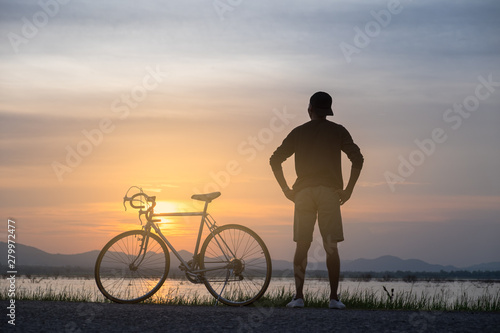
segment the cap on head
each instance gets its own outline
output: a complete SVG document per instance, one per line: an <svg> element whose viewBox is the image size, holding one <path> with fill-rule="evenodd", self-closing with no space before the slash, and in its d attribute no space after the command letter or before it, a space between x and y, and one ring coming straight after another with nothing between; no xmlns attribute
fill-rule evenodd
<svg viewBox="0 0 500 333"><path fill-rule="evenodd" d="M319 91L321 92L317 92L311 96L310 101L310 105L312 109L313 113L314 112L319 116L324 116L333 115L333 112L331 107L332 103L332 97L327 93L323 92Z"/></svg>

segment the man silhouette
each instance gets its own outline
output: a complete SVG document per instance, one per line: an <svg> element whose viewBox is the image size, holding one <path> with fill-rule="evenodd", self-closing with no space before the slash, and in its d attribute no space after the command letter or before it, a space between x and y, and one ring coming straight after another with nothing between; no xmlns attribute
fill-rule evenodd
<svg viewBox="0 0 500 333"><path fill-rule="evenodd" d="M329 308L336 309L344 309L345 305L339 300L337 292L340 272L340 261L337 244L344 240L340 208L351 196L355 185L360 175L364 160L359 148L353 141L348 131L342 126L326 119L327 115L333 115L331 96L324 92L317 92L311 96L308 110L310 121L292 130L273 154L269 160L274 174L285 196L295 203L293 237L296 244L296 250L294 256L294 274L296 289L296 295L286 307L304 307L303 290L307 260L307 254L313 239L313 230L317 219L323 241L323 245L327 255L326 260L331 290ZM291 190L288 186L283 173L282 164L291 154L295 154L295 167L297 178ZM349 181L344 190L343 184L341 162L341 152L345 153L352 164Z"/></svg>

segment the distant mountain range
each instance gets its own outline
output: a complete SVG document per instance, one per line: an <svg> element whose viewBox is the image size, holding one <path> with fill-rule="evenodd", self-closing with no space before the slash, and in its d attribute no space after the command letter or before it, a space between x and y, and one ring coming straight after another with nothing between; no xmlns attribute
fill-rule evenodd
<svg viewBox="0 0 500 333"><path fill-rule="evenodd" d="M419 272L462 271L500 271L500 262L484 263L463 268L459 268L448 265L446 266L434 264L430 264L421 260L413 259L404 260L394 256L387 255L374 259L359 259L342 261L341 266L343 272L384 272L407 271ZM27 266L60 267L69 267L92 268L100 251L96 250L78 254L67 255L63 254L51 254L33 247L16 243L16 265L18 270L22 273L22 267ZM273 260L273 270L292 270L292 263L285 260ZM316 270L326 270L325 263L310 262L307 269ZM171 262L171 269L175 269L180 265L178 260L171 252L170 256ZM192 253L182 250L179 252L183 259L188 260L192 258ZM0 253L7 254L7 243L0 241ZM7 262L7 256L0 256L0 266L6 266Z"/></svg>

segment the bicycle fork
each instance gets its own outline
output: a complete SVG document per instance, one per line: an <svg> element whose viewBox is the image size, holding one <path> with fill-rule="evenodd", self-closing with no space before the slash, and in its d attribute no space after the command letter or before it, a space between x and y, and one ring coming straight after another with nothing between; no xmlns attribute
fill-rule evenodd
<svg viewBox="0 0 500 333"><path fill-rule="evenodd" d="M141 243L141 247L137 256L129 265L129 269L132 271L136 271L140 265L143 261L147 252L147 248L149 239L149 234L150 230L145 230L145 234L142 239ZM136 263L139 258L140 258L139 262L137 263Z"/></svg>

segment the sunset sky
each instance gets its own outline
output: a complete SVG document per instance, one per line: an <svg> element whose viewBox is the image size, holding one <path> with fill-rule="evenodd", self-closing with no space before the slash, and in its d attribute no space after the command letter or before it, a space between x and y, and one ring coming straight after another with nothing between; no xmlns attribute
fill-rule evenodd
<svg viewBox="0 0 500 333"><path fill-rule="evenodd" d="M274 259L292 260L294 245L292 238L293 204L284 197L269 167L269 157L293 128L309 120L307 114L309 96L323 89L333 95L335 116L328 119L346 126L365 157L365 166L351 200L343 206L345 241L340 246L341 259L374 258L386 254L461 267L500 260L500 20L500 1L270 1L258 0L162 1L0 0L0 218L5 221L0 236L6 241L7 218L15 219L17 241L53 253L71 254L100 249L114 234L140 227L136 211L123 209L122 199L129 186L136 185L160 199L159 210L199 210L203 206L189 198L194 193L221 191L223 195L211 204L210 211L219 224L238 223L254 229L266 242ZM165 232L176 248L192 251L199 222L194 218L166 222ZM317 235L310 254L312 261L325 259ZM293 157L283 164L290 186L294 180ZM344 158L345 181L351 164Z"/></svg>

